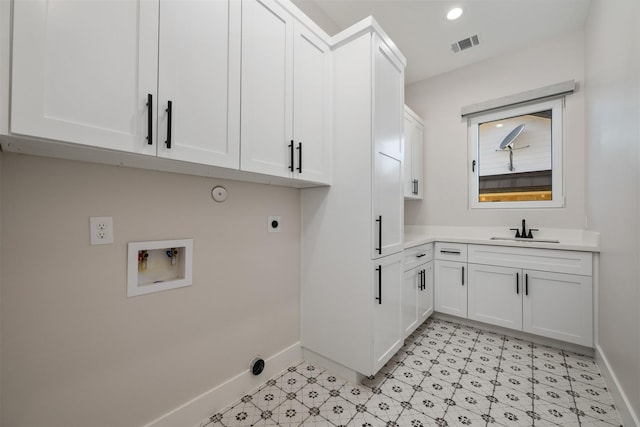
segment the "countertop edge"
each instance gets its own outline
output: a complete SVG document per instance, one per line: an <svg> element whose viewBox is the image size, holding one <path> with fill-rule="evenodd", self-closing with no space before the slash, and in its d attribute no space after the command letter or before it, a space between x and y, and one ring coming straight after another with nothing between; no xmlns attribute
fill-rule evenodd
<svg viewBox="0 0 640 427"><path fill-rule="evenodd" d="M501 240L492 240L488 238L460 237L461 236L454 237L443 235L429 235L427 234L418 236L413 233L408 236L405 233L404 250L424 244L435 242L443 242L460 243L515 247L579 251L586 252L600 253L599 245L584 243L573 243L569 242L565 243L528 242Z"/></svg>

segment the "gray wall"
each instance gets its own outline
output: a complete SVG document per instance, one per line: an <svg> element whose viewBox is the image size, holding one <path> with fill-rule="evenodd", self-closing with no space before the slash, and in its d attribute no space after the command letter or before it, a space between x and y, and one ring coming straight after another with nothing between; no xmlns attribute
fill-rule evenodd
<svg viewBox="0 0 640 427"><path fill-rule="evenodd" d="M532 228L583 228L585 215L584 94L581 85L584 79L584 32L579 31L526 47L518 51L446 73L406 87L405 103L425 120L424 180L425 201L405 201L405 223L409 225L494 226L515 227L525 217ZM557 83L573 79L579 83L578 91L566 97L564 166L566 203L564 208L519 210L513 209L468 209L468 173L470 169L467 138L467 120L460 117L460 107Z"/></svg>
<svg viewBox="0 0 640 427"><path fill-rule="evenodd" d="M300 341L300 190L167 173L4 153L1 159L1 263L2 426L16 427L89 425L93 427L110 427L143 425L248 369L250 359L257 354L267 358ZM171 239L194 238L193 286L130 298L126 296L127 242ZM89 246L89 216L113 216L115 240L113 245ZM214 203L209 192L215 184L225 185L230 195L224 204ZM281 215L283 222L282 233L267 233L267 215Z"/></svg>
<svg viewBox="0 0 640 427"><path fill-rule="evenodd" d="M586 26L586 107L588 191L587 206L590 228L601 233L601 244L598 340L599 351L612 370L624 394L635 412L635 423L639 423L640 409L640 161L640 57L638 53L640 12L640 3L636 0L622 0L615 2L615 8L610 1L593 0ZM630 420L624 425L633 425Z"/></svg>

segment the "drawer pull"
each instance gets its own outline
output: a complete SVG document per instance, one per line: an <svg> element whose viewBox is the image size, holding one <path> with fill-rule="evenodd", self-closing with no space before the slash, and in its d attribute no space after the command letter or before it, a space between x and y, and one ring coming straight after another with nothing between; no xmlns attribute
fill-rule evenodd
<svg viewBox="0 0 640 427"><path fill-rule="evenodd" d="M446 254L452 254L459 255L461 254L460 250L455 250L443 249L439 251L441 252L439 253Z"/></svg>
<svg viewBox="0 0 640 427"><path fill-rule="evenodd" d="M427 253L423 253L415 256L418 258L421 258L427 255L425 254Z"/></svg>

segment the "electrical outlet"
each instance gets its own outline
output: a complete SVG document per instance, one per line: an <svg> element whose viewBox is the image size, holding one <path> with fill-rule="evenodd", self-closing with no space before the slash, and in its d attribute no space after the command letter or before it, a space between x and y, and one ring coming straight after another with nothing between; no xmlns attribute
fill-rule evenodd
<svg viewBox="0 0 640 427"><path fill-rule="evenodd" d="M109 244L113 243L114 234L113 225L113 221L112 217L90 217L90 244L93 245Z"/></svg>

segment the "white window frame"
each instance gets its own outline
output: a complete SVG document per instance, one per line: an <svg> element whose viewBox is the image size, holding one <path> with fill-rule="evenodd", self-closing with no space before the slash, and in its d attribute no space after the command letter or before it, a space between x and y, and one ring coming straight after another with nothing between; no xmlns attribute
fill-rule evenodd
<svg viewBox="0 0 640 427"><path fill-rule="evenodd" d="M468 142L469 162L471 166L469 174L469 205L471 209L500 209L559 208L564 207L564 176L563 172L564 130L564 97L546 101L531 103L501 110L475 114L468 117ZM478 141L480 124L537 112L546 110L552 110L552 140L551 144L552 154L552 199L544 201L480 202L479 201L479 146Z"/></svg>

